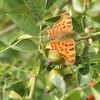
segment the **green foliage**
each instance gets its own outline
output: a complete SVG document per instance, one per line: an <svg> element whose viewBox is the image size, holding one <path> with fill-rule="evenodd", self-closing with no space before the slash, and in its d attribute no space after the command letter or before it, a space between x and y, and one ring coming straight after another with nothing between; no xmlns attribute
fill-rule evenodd
<svg viewBox="0 0 100 100"><path fill-rule="evenodd" d="M34 17L38 19L42 19L42 18L45 12L46 8L46 0L26 0L26 4L28 5L29 9L33 15L34 16L36 16Z"/></svg>
<svg viewBox="0 0 100 100"><path fill-rule="evenodd" d="M86 100L93 93L95 100L99 100L100 96L100 1L98 0L0 0L0 100L58 100ZM65 63L63 59L56 54L58 53L50 50L50 45L48 45L48 40L49 40L47 31L50 27L52 28L55 22L59 20L60 16L62 12L67 12L73 15L72 16L73 30L76 34L74 38L75 40L76 56L76 60L74 65L68 66ZM46 94L46 86L49 86L50 84L51 90ZM96 83L92 87L87 84L92 81ZM54 64L51 66L48 59L53 59ZM55 72L51 74L52 70L55 70ZM50 78L45 78L48 74Z"/></svg>
<svg viewBox="0 0 100 100"><path fill-rule="evenodd" d="M30 17L31 16L20 15L16 15L12 14L14 15L10 14L9 15L11 19L12 17L12 19L18 26L20 28L25 32L32 35L38 35L39 33L39 28L36 24L35 20Z"/></svg>

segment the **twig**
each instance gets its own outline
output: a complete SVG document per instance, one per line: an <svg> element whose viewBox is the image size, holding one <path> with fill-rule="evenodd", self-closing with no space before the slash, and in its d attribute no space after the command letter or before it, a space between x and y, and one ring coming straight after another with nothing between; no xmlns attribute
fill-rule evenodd
<svg viewBox="0 0 100 100"><path fill-rule="evenodd" d="M83 8L83 12L85 15L87 8L87 0L84 0Z"/></svg>
<svg viewBox="0 0 100 100"><path fill-rule="evenodd" d="M79 41L84 40L95 37L100 35L100 32L96 32L98 33L92 33L90 37L90 34L89 36L85 36L80 38L75 39L75 41Z"/></svg>
<svg viewBox="0 0 100 100"><path fill-rule="evenodd" d="M0 32L0 36L2 36L3 35L16 28L16 24L15 26L14 24L9 26L8 27L1 31Z"/></svg>
<svg viewBox="0 0 100 100"><path fill-rule="evenodd" d="M44 28L40 33L39 42L38 50L41 50L41 46L43 43L44 37L43 37L45 33L46 33L49 28L50 27L48 27Z"/></svg>

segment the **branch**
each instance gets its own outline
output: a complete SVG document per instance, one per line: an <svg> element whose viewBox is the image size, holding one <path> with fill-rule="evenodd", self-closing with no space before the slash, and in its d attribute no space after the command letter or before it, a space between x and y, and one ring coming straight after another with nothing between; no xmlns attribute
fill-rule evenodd
<svg viewBox="0 0 100 100"><path fill-rule="evenodd" d="M84 40L95 37L100 35L100 32L96 32L98 33L92 33L90 37L90 34L89 36L85 36L80 38L75 39L75 41L79 41Z"/></svg>
<svg viewBox="0 0 100 100"><path fill-rule="evenodd" d="M83 12L85 15L87 8L87 0L84 0L83 7Z"/></svg>
<svg viewBox="0 0 100 100"><path fill-rule="evenodd" d="M8 26L8 27L1 31L0 32L0 36L1 36L9 32L10 31L11 31L17 27L13 24L13 25Z"/></svg>

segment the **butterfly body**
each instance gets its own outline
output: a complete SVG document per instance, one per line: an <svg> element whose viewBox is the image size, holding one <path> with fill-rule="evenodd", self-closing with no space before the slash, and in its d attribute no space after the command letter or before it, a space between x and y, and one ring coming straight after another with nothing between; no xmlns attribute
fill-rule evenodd
<svg viewBox="0 0 100 100"><path fill-rule="evenodd" d="M74 64L75 60L75 43L73 37L75 33L72 31L73 25L72 27L72 23L71 16L67 13L63 13L60 19L61 20L59 20L54 24L53 28L52 28L48 31L49 35L50 42L51 48L51 50L56 50L60 56L64 58L68 64Z"/></svg>

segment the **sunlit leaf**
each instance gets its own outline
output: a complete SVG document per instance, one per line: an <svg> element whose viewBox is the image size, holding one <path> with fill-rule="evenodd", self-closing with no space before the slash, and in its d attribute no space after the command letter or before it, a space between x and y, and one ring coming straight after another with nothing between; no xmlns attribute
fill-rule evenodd
<svg viewBox="0 0 100 100"><path fill-rule="evenodd" d="M10 91L9 98L21 100L23 100L21 96L14 91Z"/></svg>
<svg viewBox="0 0 100 100"><path fill-rule="evenodd" d="M66 88L65 82L63 78L63 77L58 74L59 75L57 75L53 78L52 78L51 82L52 82L54 86L60 89L60 91L64 93Z"/></svg>
<svg viewBox="0 0 100 100"><path fill-rule="evenodd" d="M78 12L82 13L84 11L83 6L83 0L73 0L72 2L74 9Z"/></svg>
<svg viewBox="0 0 100 100"><path fill-rule="evenodd" d="M13 48L20 51L30 51L31 52L36 50L37 48L37 47L33 41L28 39L25 39L21 41L15 46L11 48Z"/></svg>

